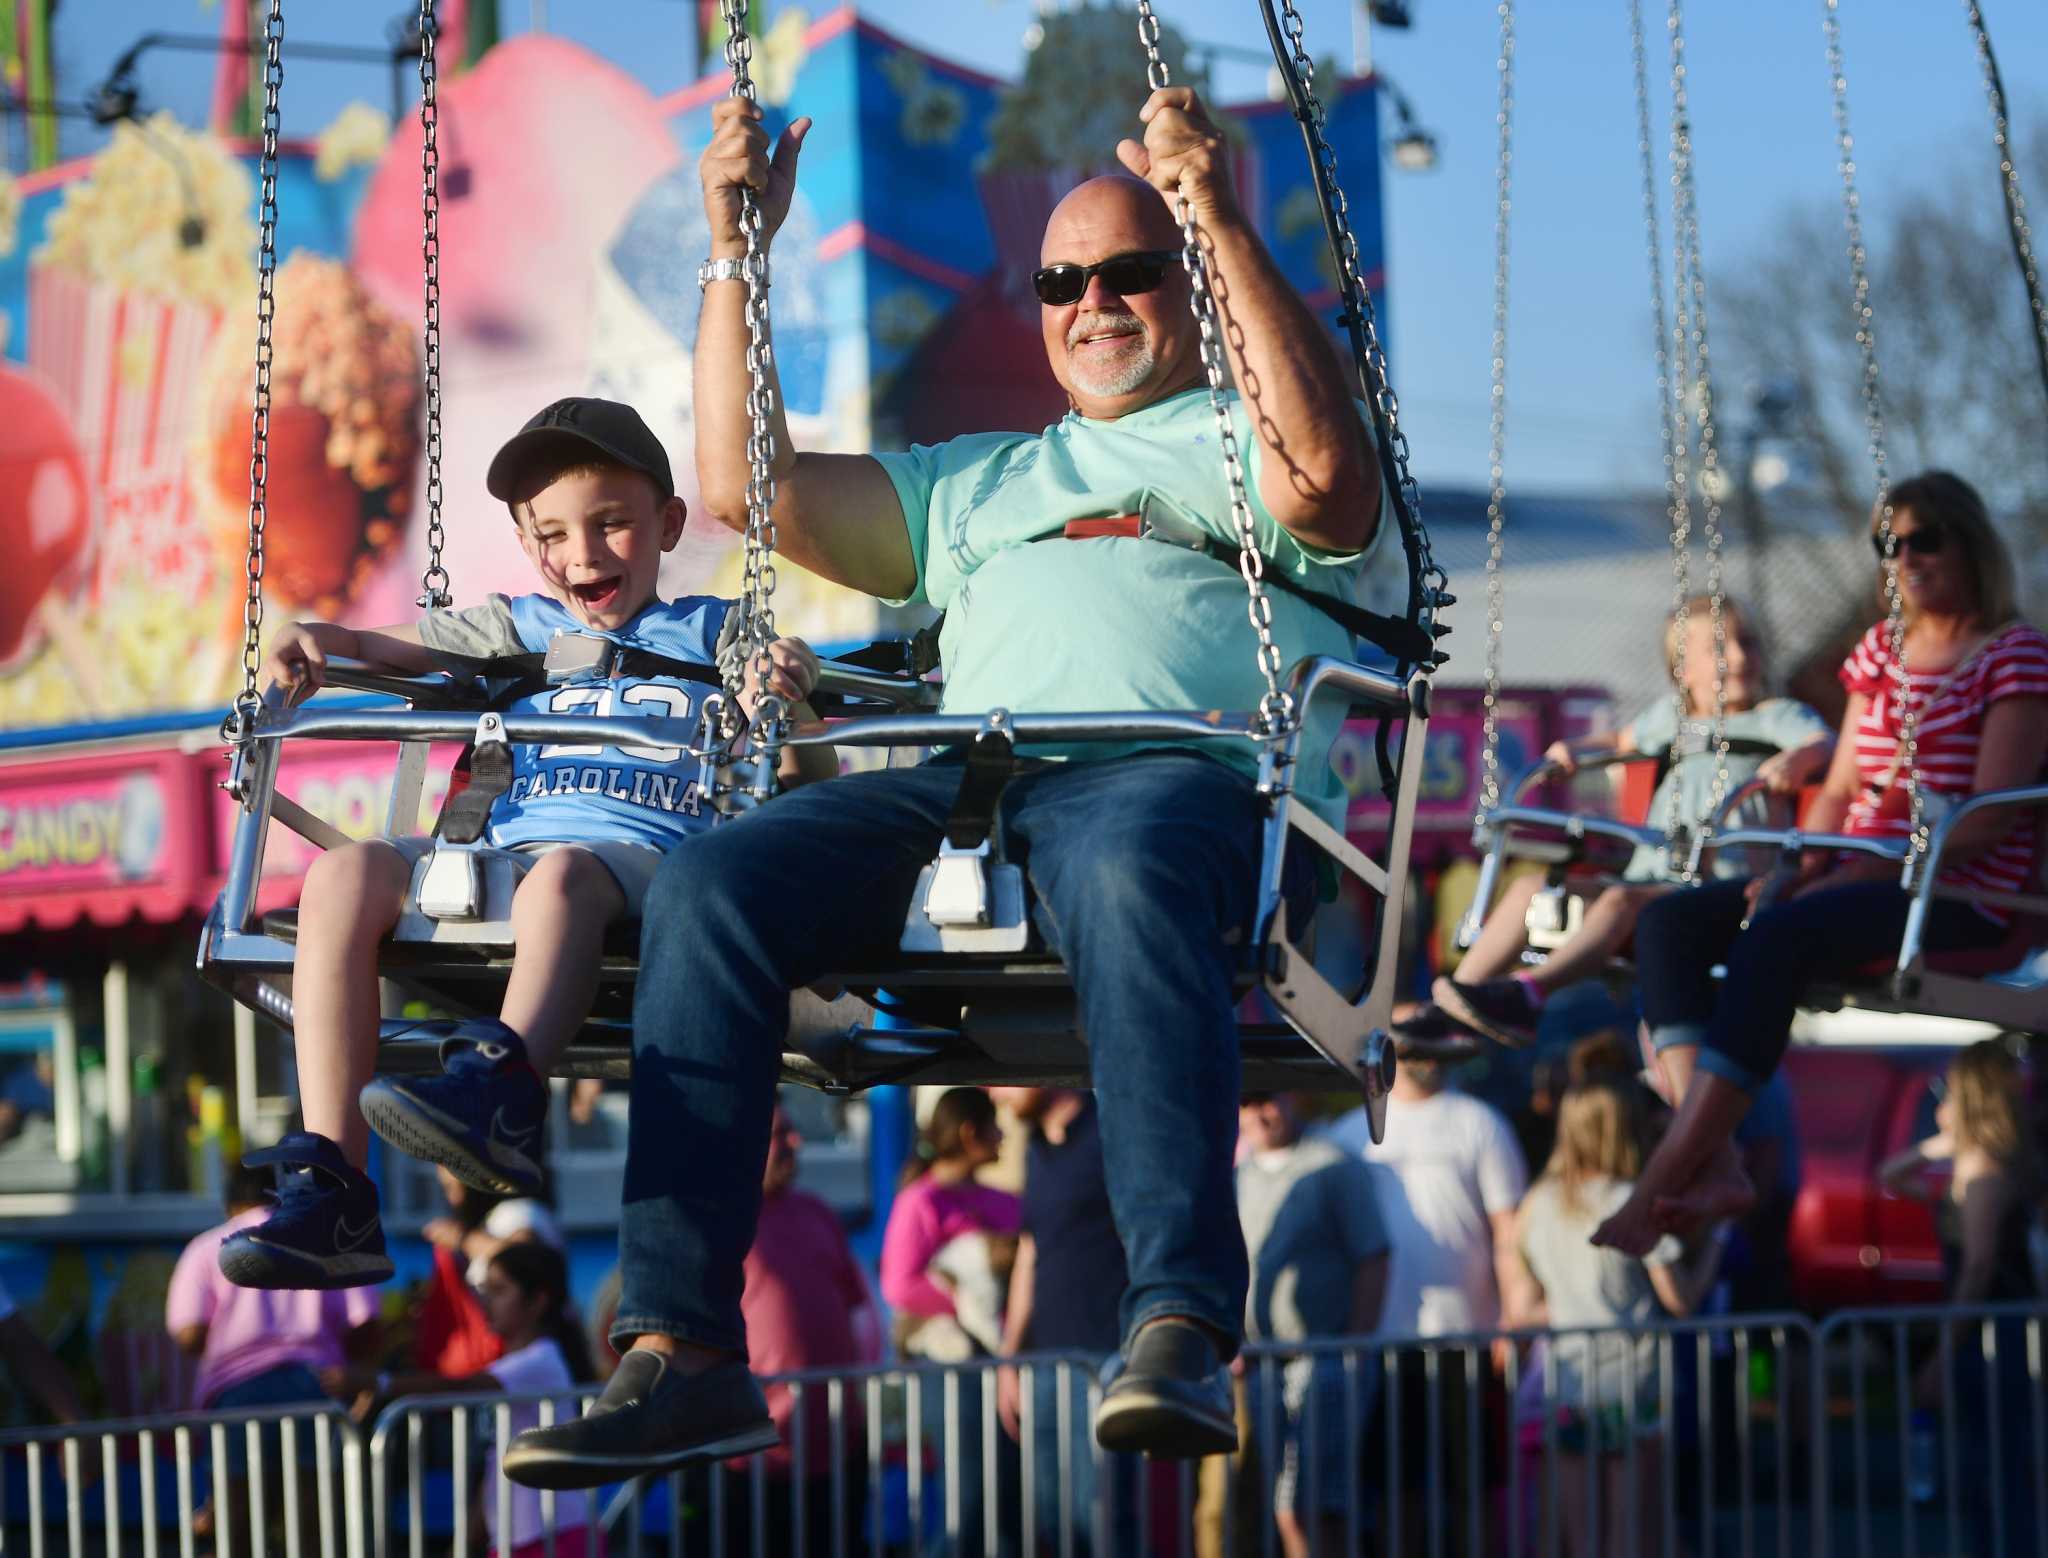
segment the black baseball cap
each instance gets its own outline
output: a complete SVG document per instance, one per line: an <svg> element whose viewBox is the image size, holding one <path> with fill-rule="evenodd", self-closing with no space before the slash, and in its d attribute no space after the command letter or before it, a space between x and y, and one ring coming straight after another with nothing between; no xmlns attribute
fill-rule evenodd
<svg viewBox="0 0 2048 1558"><path fill-rule="evenodd" d="M537 465L561 466L595 454L651 478L663 500L676 495L666 451L636 410L625 404L598 398L573 396L558 399L533 416L496 454L487 471L486 486L493 498L512 503L526 474Z"/></svg>

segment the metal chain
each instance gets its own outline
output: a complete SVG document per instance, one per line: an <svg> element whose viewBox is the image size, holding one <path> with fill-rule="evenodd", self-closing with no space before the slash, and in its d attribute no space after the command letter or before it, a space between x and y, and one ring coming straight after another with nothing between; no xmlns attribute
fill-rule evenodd
<svg viewBox="0 0 2048 1558"><path fill-rule="evenodd" d="M2011 141L2006 101L2002 79L1978 0L1963 0L1985 82L2000 163L2002 191L2015 255L2025 287L2044 392L2048 392L2048 300L2044 300L2024 199L2020 188L2016 156Z"/></svg>
<svg viewBox="0 0 2048 1558"><path fill-rule="evenodd" d="M443 516L441 380L440 376L439 211L437 125L436 0L420 0L419 114L422 132L423 342L424 451L426 464L427 562L421 577L422 590L416 604L423 609L444 609L451 605L450 578L442 562L445 539Z"/></svg>
<svg viewBox="0 0 2048 1558"><path fill-rule="evenodd" d="M1839 0L1822 0L1826 53L1832 91L1852 288L1851 302L1862 366L1861 387L1869 452L1877 485L1879 519L1878 536L1883 548L1888 648L1898 708L1903 761L1900 769L1908 784L1909 814L1907 864L1909 871L1928 843L1918 759L1918 724L1906 662L1904 611L1889 486L1885 428L1865 244L1863 236L1838 13Z"/></svg>
<svg viewBox="0 0 2048 1558"><path fill-rule="evenodd" d="M1501 0L1497 7L1499 22L1496 189L1489 445L1488 551L1486 561L1487 637L1484 668L1482 775L1480 801L1474 824L1481 824L1501 800L1498 715L1501 684L1501 653L1505 605L1502 566L1506 500L1504 480L1505 402L1509 283L1513 103L1515 38L1513 0Z"/></svg>
<svg viewBox="0 0 2048 1558"><path fill-rule="evenodd" d="M1707 558L1707 586L1714 670L1710 735L1715 762L1705 816L1695 824L1703 830L1724 799L1729 783L1729 750L1726 723L1727 640L1725 611L1724 544L1706 293L1701 254L1683 27L1683 0L1670 0L1668 18L1671 64L1673 221L1679 302L1693 351L1689 370L1692 428L1680 430L1689 441L1696 441L1702 500L1701 536ZM1676 623L1681 640L1689 634L1689 620Z"/></svg>
<svg viewBox="0 0 2048 1558"><path fill-rule="evenodd" d="M1413 525L1413 538L1422 588L1420 603L1421 623L1426 629L1432 626L1436 609L1448 603L1448 574L1434 559L1422 517L1420 492L1411 471L1409 444L1399 422L1399 404L1391 383L1387 360L1377 329L1374 306L1364 276L1346 199L1338 181L1336 156L1327 134L1327 111L1314 90L1314 63L1305 43L1305 23L1293 0L1281 0L1282 23L1308 114L1305 128L1329 191L1338 240L1340 275L1337 281L1346 306L1359 321L1366 344L1367 389L1386 428L1403 500Z"/></svg>
<svg viewBox="0 0 2048 1558"><path fill-rule="evenodd" d="M765 691L772 668L768 648L775 635L771 601L777 584L773 555L776 543L773 415L776 392L772 383L773 355L770 338L767 270L758 193L750 188L741 188L741 224L746 246L744 260L749 386L746 404L750 421L742 586L742 638L748 653L735 664L753 667L764 691L756 706L756 719L772 728L780 725L782 702ZM721 0L721 14L729 32L723 54L733 78L729 95L751 102L758 100L750 68L753 45L746 27L748 0ZM742 726L738 683L730 686L722 707L722 734L730 739Z"/></svg>
<svg viewBox="0 0 2048 1558"><path fill-rule="evenodd" d="M1257 639L1257 666L1266 688L1259 705L1260 733L1275 745L1292 731L1297 713L1292 694L1282 687L1283 663L1272 629L1273 609L1263 579L1264 564L1246 486L1246 473L1225 392L1226 378L1216 301L1209 281L1207 258L1192 207L1184 192L1175 192L1174 213L1182 235L1182 259L1190 281L1190 307L1198 328L1198 343L1223 460L1234 529L1240 547L1239 568L1249 596L1247 613ZM1170 85L1169 71L1159 51L1160 25L1149 0L1137 0L1139 38L1146 52L1148 88L1156 92Z"/></svg>
<svg viewBox="0 0 2048 1558"><path fill-rule="evenodd" d="M1672 553L1673 589L1671 615L1676 644L1673 666L1674 730L1682 729L1688 711L1682 684L1685 654L1685 603L1689 599L1690 551L1689 471L1679 411L1685 397L1680 383L1676 385L1667 329L1655 146L1649 97L1647 55L1640 0L1630 0L1629 13L1647 263L1653 312L1653 343L1659 413L1661 462L1664 469ZM1667 798L1665 821L1667 865L1677 866L1682 858L1679 843L1684 824L1679 787L1673 785ZM1681 383L1685 376L1685 359L1682 353L1676 373ZM1689 865L1680 868L1682 875L1689 875Z"/></svg>
<svg viewBox="0 0 2048 1558"><path fill-rule="evenodd" d="M268 427L270 413L275 299L276 244L283 30L282 0L270 0L264 31L264 89L259 166L259 234L257 276L257 328L251 422L250 489L245 560L246 595L244 605L243 682L223 731L225 738L238 743L250 736L263 703L259 680L264 609L265 533L267 523Z"/></svg>

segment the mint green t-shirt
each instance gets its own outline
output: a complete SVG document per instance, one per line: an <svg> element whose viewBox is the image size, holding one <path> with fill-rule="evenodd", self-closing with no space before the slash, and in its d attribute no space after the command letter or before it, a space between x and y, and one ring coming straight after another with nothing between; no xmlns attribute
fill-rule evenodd
<svg viewBox="0 0 2048 1558"><path fill-rule="evenodd" d="M1235 569L1181 545L1140 538L1055 539L1069 520L1136 513L1168 536L1200 531L1234 546L1228 490L1207 390L1193 389L1110 421L1071 414L1039 435L993 432L876 456L897 488L917 569L917 589L903 604L928 603L947 613L941 636L945 712L1255 711L1263 690L1243 580ZM1303 586L1393 615L1405 613L1407 576L1398 526L1384 492L1375 536L1363 553L1331 554L1304 545L1278 524L1258 498L1260 448L1234 391L1230 403L1260 550ZM1297 794L1340 827L1345 797L1327 759L1344 714L1342 698L1319 700L1301 744ZM1285 668L1307 653L1354 657L1350 634L1308 603L1269 589L1275 638ZM1084 759L1126 754L1148 744L1087 743L1029 748L1033 756ZM1249 741L1219 740L1199 749L1248 773L1256 772L1258 748Z"/></svg>

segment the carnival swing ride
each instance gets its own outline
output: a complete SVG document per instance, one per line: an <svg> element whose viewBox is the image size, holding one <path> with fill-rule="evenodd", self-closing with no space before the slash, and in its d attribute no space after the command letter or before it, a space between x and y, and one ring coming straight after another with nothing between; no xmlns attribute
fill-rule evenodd
<svg viewBox="0 0 2048 1558"><path fill-rule="evenodd" d="M269 0L264 26L257 309L242 684L223 727L237 818L226 884L203 930L198 960L204 976L265 1017L290 1027L295 911L257 912L257 889L271 825L283 825L324 850L346 839L278 789L282 746L311 739L395 742L399 755L385 831L407 832L419 808L432 742L465 742L463 800L445 808L400 920L379 954L381 975L450 1019L496 1011L511 960L510 879L479 844L486 799L509 778L511 745L536 742L665 749L698 765L698 796L727 816L771 801L780 752L793 746L965 748L964 780L940 847L913 898L896 957L795 995L782 1064L786 1079L838 1092L891 1082L1074 1082L1086 1079L1089 1057L1065 969L1034 937L1021 868L1003 858L997 807L1021 746L1042 742L1221 742L1257 748L1264 822L1255 929L1238 975L1245 1086L1358 1088L1378 1137L1396 1062L1388 1020L1398 981L1410 842L1447 579L1432 557L1393 392L1295 3L1258 0L1265 33L1305 144L1349 341L1408 571L1405 615L1391 619L1353 608L1345 624L1378 652L1372 665L1315 655L1286 667L1272 636L1269 591L1225 403L1223 350L1201 234L1185 201L1177 211L1210 399L1216 414L1263 697L1252 711L938 714L926 636L826 663L820 685L832 716L822 728L796 728L772 695L741 718L735 669L703 701L701 717L505 713L505 704L550 678L592 674L589 654L479 661L448 659L439 673L411 679L330 663L331 685L390 697L397 708L290 707L278 689L259 686L284 0ZM750 437L740 642L757 662L774 636L773 401L766 267L752 192L745 205ZM1392 815L1376 859L1305 807L1295 793L1306 709L1320 699L1379 722L1378 760ZM427 557L420 606L447 605L450 580L442 564L438 184L434 0L421 0L419 23ZM1376 905L1376 937L1362 978L1318 966L1312 925L1295 925L1281 881L1290 850L1308 850ZM606 945L595 1009L559 1067L573 1076L626 1076L638 927L625 925ZM385 1022L380 1069L430 1069L446 1023ZM754 98L744 0L722 0L733 94ZM1169 85L1152 4L1139 0L1136 14L1150 88Z"/></svg>
<svg viewBox="0 0 2048 1558"><path fill-rule="evenodd" d="M1662 821L1616 816L1616 809L1539 804L1540 792L1565 774L1546 757L1501 786L1497 721L1503 623L1504 425L1514 41L1512 0L1502 0L1495 266L1483 788L1473 836L1483 858L1472 904L1456 932L1459 947L1471 948L1508 870L1518 862L1541 869L1545 881L1527 910L1533 964L1579 916L1590 892L1615 880L1600 858L1615 846L1658 852L1666 881L1685 886L1701 880L1722 851L1755 851L1789 872L1806 849L1837 851L1896 865L1911 902L1899 950L1848 979L1815 980L1801 1001L1811 1009L1852 1008L1983 1022L2013 1032L2048 1038L2048 993L2025 972L2048 948L2048 850L2039 844L2029 891L1967 896L2010 914L2006 938L1989 948L1931 953L1921 944L1930 902L1958 891L1940 884L1945 852L1963 822L1987 812L2048 809L2048 784L1976 792L1931 816L1919 755L1919 707L1905 673L1906 606L1900 583L1876 332L1836 0L1822 2L1849 267L1849 300L1860 364L1859 389L1871 463L1889 659L1898 688L1900 768L1910 810L1905 837L1806 833L1791 820L1751 816L1765 798L1759 778L1730 786L1729 758L1776 751L1766 744L1730 739L1726 728L1727 634L1714 395L1685 56L1683 0L1669 0L1666 27L1670 48L1671 309L1668 322L1641 0L1629 0L1637 130L1672 559L1673 679L1683 686L1695 527L1703 550L1714 666L1712 715L1702 720L1676 691L1676 738L1664 751L1576 753L1576 771L1635 767L1656 781L1675 763L1711 764L1710 809L1704 820L1682 817L1675 783ZM2048 323L2008 132L2004 93L1986 24L1974 0L1964 5L1989 97L2004 203L2043 377L2048 390ZM1616 787L1646 803L1650 785ZM1619 962L1611 972L1624 982L1633 971Z"/></svg>

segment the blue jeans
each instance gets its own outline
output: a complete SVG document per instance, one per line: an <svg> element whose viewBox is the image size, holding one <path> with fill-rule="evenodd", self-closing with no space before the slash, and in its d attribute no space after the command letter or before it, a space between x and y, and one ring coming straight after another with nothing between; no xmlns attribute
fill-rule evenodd
<svg viewBox="0 0 2048 1558"><path fill-rule="evenodd" d="M1896 956L1907 916L1909 896L1894 884L1877 880L1827 889L1776 902L1742 931L1746 883L1732 879L1666 895L1644 908L1635 929L1635 952L1645 1020L1656 1048L1699 1044L1698 1066L1753 1094L1771 1076L1783 1054L1799 996L1810 979L1851 977L1875 961ZM2006 931L1965 903L1936 897L1925 925L1924 944L1931 952L1994 945ZM1727 975L1717 990L1710 971L1724 961Z"/></svg>
<svg viewBox="0 0 2048 1558"><path fill-rule="evenodd" d="M721 1350L743 1349L742 1263L752 1238L791 989L893 953L919 870L933 858L963 772L957 763L931 763L915 769L870 771L806 787L685 842L665 859L645 902L621 1231L622 1298L613 1339L658 1332ZM1008 854L1028 873L1039 929L1067 961L1090 1046L1110 1199L1131 1275L1120 1313L1125 1336L1160 1314L1187 1315L1236 1338L1248 1280L1232 1175L1240 1067L1231 985L1236 956L1253 916L1262 809L1247 778L1192 752L1164 751L1082 763L1033 765L1008 785L1000 812Z"/></svg>

